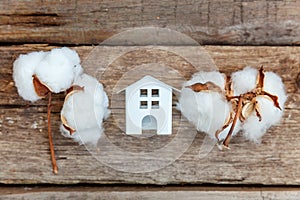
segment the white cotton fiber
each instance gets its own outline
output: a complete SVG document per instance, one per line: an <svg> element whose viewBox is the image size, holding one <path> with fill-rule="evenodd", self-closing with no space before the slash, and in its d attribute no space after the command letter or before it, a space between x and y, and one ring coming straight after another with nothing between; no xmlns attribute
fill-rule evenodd
<svg viewBox="0 0 300 200"><path fill-rule="evenodd" d="M255 111L243 122L242 126L242 130L245 137L251 141L256 142L256 143L260 142L261 138L266 132L269 127L275 124L280 120L282 115L282 111L275 107L272 102L268 99L264 97L261 96L257 98L258 104L260 109L259 110L262 118L261 122L256 115Z"/></svg>
<svg viewBox="0 0 300 200"><path fill-rule="evenodd" d="M210 71L212 72L199 72L194 74L191 80L190 80L185 84L187 85L191 85L195 83L205 83L210 81L217 85L218 86L222 89L224 89L225 85L225 79L226 79L225 75L219 72L215 71Z"/></svg>
<svg viewBox="0 0 300 200"><path fill-rule="evenodd" d="M265 74L264 91L265 91L273 95L275 95L278 97L278 101L281 108L283 111L285 102L287 99L287 97L284 85L281 78L276 74L273 72L266 72Z"/></svg>
<svg viewBox="0 0 300 200"><path fill-rule="evenodd" d="M251 67L245 67L244 69L233 73L231 77L233 86L234 96L238 96L238 95L247 93L254 89L256 85L257 79L258 70Z"/></svg>
<svg viewBox="0 0 300 200"><path fill-rule="evenodd" d="M83 70L80 64L80 59L78 55L75 51L65 47L61 48L57 48L53 49L49 52L34 52L23 55L20 55L13 65L13 78L19 94L21 96L25 99L33 102L41 98L36 93L33 84L33 75L36 75L40 81L44 84L46 84L48 88L51 88L52 92L58 93L67 89L71 86L76 76L82 73Z"/></svg>
<svg viewBox="0 0 300 200"><path fill-rule="evenodd" d="M282 110L281 110L275 106L273 101L267 96L260 96L256 97L258 104L258 109L261 115L261 122L256 115L256 113L254 110L251 114L242 124L242 130L245 137L251 141L256 142L260 142L261 138L266 132L269 127L279 122L283 114L284 104L287 97L285 91L283 82L279 76L272 72L266 72L265 74L264 85L263 90L269 93L278 97L278 101L280 106ZM235 73L234 73L232 77L234 80L233 88L236 94L239 94L245 91L250 91L254 89L256 85L258 70L248 67L243 70Z"/></svg>
<svg viewBox="0 0 300 200"><path fill-rule="evenodd" d="M229 113L232 112L232 102L227 101L225 98L225 93L209 91L194 92L192 89L185 87L198 83L205 83L209 81L217 85L224 91L225 79L224 75L218 72L199 72L193 76L193 77L190 81L186 82L182 90L179 102L179 106L183 115L200 131L206 132L213 138L215 137L215 133L224 126L229 116ZM281 109L275 106L273 101L268 95L258 95L254 97L252 102L257 101L257 108L261 117L261 122L259 119L254 109L249 115L243 117L247 118L243 122L238 119L234 128L232 135L235 135L238 131L242 130L244 136L248 139L254 142L259 142L261 138L271 126L279 122L283 114L284 104L287 98L282 80L279 76L272 72L265 72L263 91L278 97L278 102ZM242 70L234 73L231 75L232 83L233 96L237 96L245 94L249 92L253 92L257 85L259 72L258 70L250 67L247 67ZM232 124L231 122L218 136L219 140L225 139Z"/></svg>
<svg viewBox="0 0 300 200"><path fill-rule="evenodd" d="M219 72L199 72L193 75L192 79L186 82L182 88L181 95L179 101L181 111L184 116L195 126L198 131L202 131L207 133L211 138L215 138L215 133L222 128L226 121L229 117L231 109L231 103L227 102L223 93L208 91L195 92L191 89L185 87L192 85L196 83L201 83L203 84L209 81L219 86L222 91L224 91L225 85L225 75ZM228 132L223 131L218 139L224 139ZM237 127L234 131L233 135L238 131Z"/></svg>
<svg viewBox="0 0 300 200"><path fill-rule="evenodd" d="M44 58L47 54L47 52L43 52L41 51L39 52L35 52L29 53L25 55L21 55L17 58L13 64L13 79L17 88L19 95L26 100L32 101L33 102L39 99L42 99L35 92L32 80L32 76L34 73L35 69L38 65Z"/></svg>
<svg viewBox="0 0 300 200"><path fill-rule="evenodd" d="M72 84L76 76L82 73L83 70L80 64L80 59L76 51L70 49L66 47L61 48L56 48L51 50L39 64L35 69L35 73L40 80L50 88L51 88L52 92L57 93L67 90Z"/></svg>
<svg viewBox="0 0 300 200"><path fill-rule="evenodd" d="M71 136L70 132L61 125L61 131L64 136L72 138L81 144L89 144L96 145L103 132L102 121L108 117L110 113L108 109L108 98L104 90L102 85L94 78L86 74L81 74L83 75L78 76L74 83L76 85L84 87L83 91L79 91L75 92L66 99L64 103L63 107L61 111L61 115L65 118L69 126L76 130Z"/></svg>

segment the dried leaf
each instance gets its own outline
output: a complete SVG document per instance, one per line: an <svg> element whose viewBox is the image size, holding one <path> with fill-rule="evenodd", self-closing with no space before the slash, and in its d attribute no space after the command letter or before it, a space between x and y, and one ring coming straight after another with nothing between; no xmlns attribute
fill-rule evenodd
<svg viewBox="0 0 300 200"><path fill-rule="evenodd" d="M259 111L259 106L257 101L253 101L253 99L251 102L247 102L242 108L241 114L240 117L240 121L243 122L251 115L254 110L256 113L256 115L259 119L260 122L262 119L261 115Z"/></svg>
<svg viewBox="0 0 300 200"><path fill-rule="evenodd" d="M69 125L68 124L66 119L62 114L61 116L61 120L63 124L64 128L70 132L70 136L71 135L75 132L77 131L74 129Z"/></svg>
<svg viewBox="0 0 300 200"><path fill-rule="evenodd" d="M275 107L280 108L278 109L282 110L280 106L278 101L278 97L269 93L265 91L262 91L261 94L262 95L268 96L273 102Z"/></svg>
<svg viewBox="0 0 300 200"><path fill-rule="evenodd" d="M196 83L192 85L188 86L185 87L187 88L191 88L194 92L209 91L218 92L222 92L222 89L218 86L212 82L208 81L210 82L203 83L205 84L201 83Z"/></svg>
<svg viewBox="0 0 300 200"><path fill-rule="evenodd" d="M35 91L37 95L43 98L47 96L50 92L52 92L51 90L46 84L42 83L36 75L31 76L33 77L33 83Z"/></svg>
<svg viewBox="0 0 300 200"><path fill-rule="evenodd" d="M259 105L257 101L256 100L254 104L255 104L254 108L255 106L256 115L259 119L260 122L262 119L262 117L259 111Z"/></svg>
<svg viewBox="0 0 300 200"><path fill-rule="evenodd" d="M225 87L226 97L231 97L233 96L232 83L231 76L227 75L229 76L226 76L225 83Z"/></svg>

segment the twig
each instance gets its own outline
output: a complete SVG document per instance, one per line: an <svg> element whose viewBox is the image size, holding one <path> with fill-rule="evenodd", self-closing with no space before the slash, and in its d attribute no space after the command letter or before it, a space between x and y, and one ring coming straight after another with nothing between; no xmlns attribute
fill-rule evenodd
<svg viewBox="0 0 300 200"><path fill-rule="evenodd" d="M228 147L231 137L232 134L237 121L239 118L241 111L242 107L242 103L243 101L241 95L238 100L238 105L236 113L234 118L230 129L229 132L226 137L223 143L224 146Z"/></svg>
<svg viewBox="0 0 300 200"><path fill-rule="evenodd" d="M58 173L58 168L56 162L54 149L52 136L51 127L51 119L50 121L51 115L50 117L51 113L51 92L49 92L48 95L48 106L47 113L48 129L48 133L50 149L52 163L53 169L53 173L56 174Z"/></svg>

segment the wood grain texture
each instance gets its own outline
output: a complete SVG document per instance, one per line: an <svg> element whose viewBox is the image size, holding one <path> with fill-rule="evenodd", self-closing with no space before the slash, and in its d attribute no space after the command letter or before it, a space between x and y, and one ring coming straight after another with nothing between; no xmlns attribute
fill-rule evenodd
<svg viewBox="0 0 300 200"><path fill-rule="evenodd" d="M65 0L57 1L53 0L49 1L35 0L29 1L5 0L0 2L0 42L5 43L41 43L64 44L98 44L116 33L133 28L140 27L150 26L173 29L186 34L190 36L201 44L224 44L247 45L283 45L300 44L300 19L299 15L300 11L300 5L298 0L273 0L263 1L243 0L199 1L186 0L188 1L166 0L157 1L129 0L120 1L116 0Z"/></svg>
<svg viewBox="0 0 300 200"><path fill-rule="evenodd" d="M15 58L21 53L40 50L48 50L54 47L42 45L27 45L23 46L0 47L0 66L0 92L1 96L0 103L0 182L6 184L31 184L36 183L71 184L80 183L123 184L156 184L160 185L169 184L235 184L300 185L300 179L300 149L299 144L300 96L297 84L297 77L300 72L300 47L275 47L205 46L204 48L211 56L221 71L228 73L235 71L248 65L257 66L264 63L266 70L274 71L282 76L289 96L285 106L285 113L281 124L271 128L264 137L261 144L254 144L238 136L233 139L231 144L232 150L225 152L220 152L215 147L207 157L199 159L198 154L204 138L204 134L198 133L185 153L172 163L158 170L142 173L131 173L113 169L93 157L86 149L71 140L60 135L59 130L59 112L63 103L63 94L55 95L53 101L52 127L54 134L54 141L57 159L60 170L58 175L52 175L47 135L46 110L47 100L41 100L35 103L27 103L19 97L12 81L12 64ZM140 47L136 50L132 47L100 47L102 51L110 55L116 52L121 52L125 49L132 48L131 52L118 57L105 72L100 62L98 70L104 73L106 78L102 80L107 91L111 90L117 78L130 66L144 64L155 58L157 63L166 63L175 67L176 63L181 65L176 69L184 71L188 78L195 71L188 62L167 49L174 48L191 55L197 47L163 47L163 51L149 48L145 50ZM173 136L165 138L152 137L148 139L142 138L130 138L123 135L118 127L114 117L110 117L104 124L106 132L111 140L117 146L125 152L151 151L155 148L159 148L173 140ZM83 60L89 56L93 47L75 47ZM146 165L140 167L151 167L161 161L155 157L147 157L151 161ZM139 167L139 163L125 163L117 163L124 167L132 166ZM189 132L184 132L180 135L184 142ZM112 161L119 159L118 157L111 157ZM118 74L118 66L123 66ZM131 157L125 154L125 159ZM180 117L180 112L175 114ZM103 59L103 63L108 61ZM93 74L97 77L97 73Z"/></svg>
<svg viewBox="0 0 300 200"><path fill-rule="evenodd" d="M107 199L121 200L125 199L136 200L143 199L147 200L156 199L170 199L179 200L183 199L192 200L221 200L225 199L232 200L238 199L251 200L263 200L267 199L278 200L282 200L286 199L291 200L298 200L300 197L300 192L296 189L284 189L280 188L272 189L255 189L241 188L227 189L207 188L203 189L195 187L192 188L188 187L182 187L172 188L166 187L154 189L150 187L146 188L126 187L119 187L103 188L92 187L70 188L65 187L57 188L32 188L29 187L25 188L7 188L0 190L0 199L12 200L11 199L17 200L20 199L25 200L46 199L44 200L53 199L70 199L74 200L87 199L98 199L96 200Z"/></svg>

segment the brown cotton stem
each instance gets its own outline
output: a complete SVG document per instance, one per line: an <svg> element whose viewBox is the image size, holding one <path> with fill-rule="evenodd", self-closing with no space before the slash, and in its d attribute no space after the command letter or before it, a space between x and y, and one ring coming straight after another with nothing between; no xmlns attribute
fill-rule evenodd
<svg viewBox="0 0 300 200"><path fill-rule="evenodd" d="M234 118L230 129L223 143L224 146L228 147L233 131L237 121L239 118L240 114L242 110L242 101L243 103L242 97L239 97L238 101L238 105L236 113Z"/></svg>
<svg viewBox="0 0 300 200"><path fill-rule="evenodd" d="M48 127L48 131L49 143L51 156L53 171L54 174L57 174L58 172L58 168L56 162L54 149L52 136L51 127L51 119L50 121L51 115L51 92L49 92L48 95L48 104L47 115Z"/></svg>
<svg viewBox="0 0 300 200"><path fill-rule="evenodd" d="M231 122L232 124L233 118L233 114L231 111L230 114L229 118L225 123L222 128L217 131L216 130L215 136L218 141L219 139L219 134L224 130L230 125Z"/></svg>

